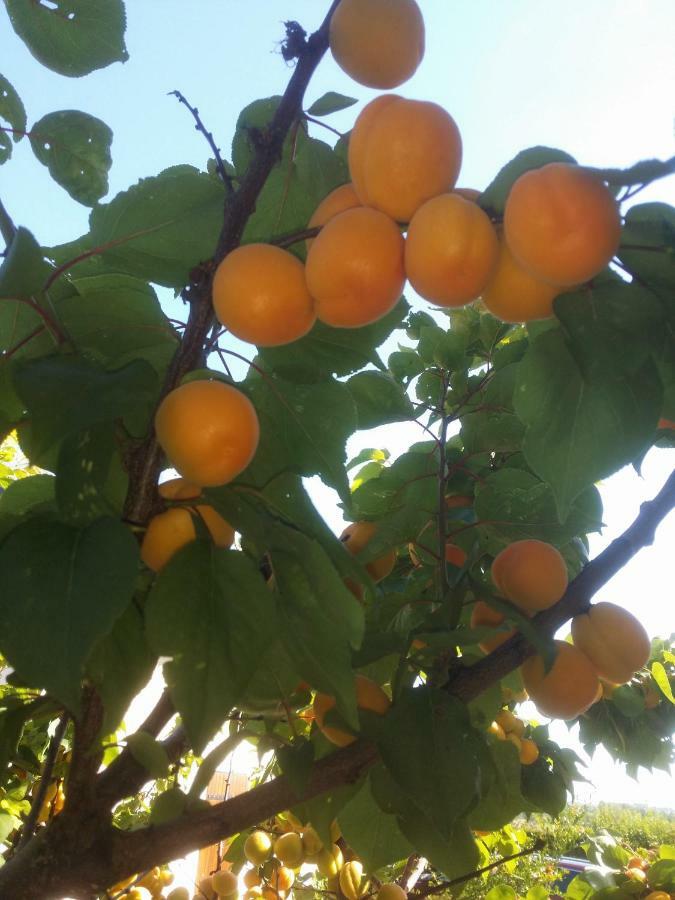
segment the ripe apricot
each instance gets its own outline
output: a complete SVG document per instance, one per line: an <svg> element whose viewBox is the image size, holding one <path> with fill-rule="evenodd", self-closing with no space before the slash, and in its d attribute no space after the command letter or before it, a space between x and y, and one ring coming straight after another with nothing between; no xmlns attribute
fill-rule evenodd
<svg viewBox="0 0 675 900"><path fill-rule="evenodd" d="M645 898L645 900L671 900L671 895L664 891L655 891L648 894Z"/></svg>
<svg viewBox="0 0 675 900"><path fill-rule="evenodd" d="M657 430L675 430L675 422L666 418L660 418L657 424Z"/></svg>
<svg viewBox="0 0 675 900"><path fill-rule="evenodd" d="M363 521L348 525L343 531L340 538L348 552L355 556L359 554L373 538L377 531L376 523ZM366 569L374 581L378 582L390 574L394 567L396 560L396 551L392 550L365 565Z"/></svg>
<svg viewBox="0 0 675 900"><path fill-rule="evenodd" d="M574 643L590 660L601 677L615 684L621 684L629 681L649 660L651 644L647 633L639 621L628 611L612 603L601 602L592 606L587 613L574 617L571 626Z"/></svg>
<svg viewBox="0 0 675 900"><path fill-rule="evenodd" d="M236 893L238 888L238 881L237 877L233 872L227 871L219 871L212 875L211 879L212 887L218 895L226 897Z"/></svg>
<svg viewBox="0 0 675 900"><path fill-rule="evenodd" d="M474 501L472 496L466 495L446 495L445 502L447 509L456 508L464 508L471 507Z"/></svg>
<svg viewBox="0 0 675 900"><path fill-rule="evenodd" d="M519 739L523 736L525 729L525 723L517 717L508 709L502 709L495 717L495 721L501 726L506 734L514 733Z"/></svg>
<svg viewBox="0 0 675 900"><path fill-rule="evenodd" d="M506 240L516 260L534 276L556 286L567 287L587 281L595 276L607 265L618 249L621 231L621 219L616 201L601 179L580 167L564 163L550 163L540 168L528 171L519 177L512 187L505 206L504 225Z"/></svg>
<svg viewBox="0 0 675 900"><path fill-rule="evenodd" d="M395 883L384 883L381 886L376 896L375 900L406 900L407 896L408 896L404 889Z"/></svg>
<svg viewBox="0 0 675 900"><path fill-rule="evenodd" d="M417 209L409 224L405 252L406 273L413 288L426 300L445 307L462 306L476 299L482 292L496 267L499 255L499 244L497 236L488 216L477 204L455 193L445 193L430 199Z"/></svg>
<svg viewBox="0 0 675 900"><path fill-rule="evenodd" d="M259 424L257 415L251 402L242 392L222 382L197 380L185 383L172 391L162 400L155 417L155 428L158 441L173 466L189 481L202 487L222 485L232 480L246 468L254 456L259 441Z"/></svg>
<svg viewBox="0 0 675 900"><path fill-rule="evenodd" d="M371 88L388 89L396 87L409 79L417 69L424 55L425 43L424 19L415 0L341 0L332 17L329 34L330 49L337 64L358 83Z"/></svg>
<svg viewBox="0 0 675 900"><path fill-rule="evenodd" d="M594 701L598 688L598 676L591 662L579 649L564 641L555 641L557 653L553 666L546 673L543 659L538 655L532 656L523 663L521 670L525 687L530 697L541 713L552 718L571 719L579 715L591 706Z"/></svg>
<svg viewBox="0 0 675 900"><path fill-rule="evenodd" d="M487 627L498 627L503 623L505 618L504 614L490 607L485 601L479 600L474 605L470 621L470 628ZM514 635L516 631L512 629L500 632L493 636L487 638L480 642L479 646L486 654L490 653Z"/></svg>
<svg viewBox="0 0 675 900"><path fill-rule="evenodd" d="M524 737L521 741L520 754L520 761L522 765L531 765L539 758L539 749L536 743L532 740Z"/></svg>
<svg viewBox="0 0 675 900"><path fill-rule="evenodd" d="M522 745L520 737L511 731L510 733L506 733L506 740L510 742L515 746L520 756Z"/></svg>
<svg viewBox="0 0 675 900"><path fill-rule="evenodd" d="M270 856L272 852L272 842L268 834L262 831L253 831L246 839L244 843L244 855L249 862L256 866L262 865Z"/></svg>
<svg viewBox="0 0 675 900"><path fill-rule="evenodd" d="M344 861L343 855L339 846L334 842L331 847L322 849L317 856L317 870L322 877L333 878L337 877L339 872L343 865Z"/></svg>
<svg viewBox="0 0 675 900"><path fill-rule="evenodd" d="M469 188L455 187L452 192L470 201L475 202L481 196L482 192L476 189Z"/></svg>
<svg viewBox="0 0 675 900"><path fill-rule="evenodd" d="M506 739L506 734L504 730L500 724L495 721L493 721L490 725L487 730L488 732L502 741Z"/></svg>
<svg viewBox="0 0 675 900"><path fill-rule="evenodd" d="M314 304L307 288L303 263L289 252L271 244L255 243L242 246L229 253L218 266L213 281L212 297L217 318L231 333L242 340L264 347L288 344L307 334L315 322Z"/></svg>
<svg viewBox="0 0 675 900"><path fill-rule="evenodd" d="M308 228L322 227L338 214L352 208L362 206L351 181L350 182L331 191L321 202L312 215L308 223ZM305 244L308 251L314 239L308 239Z"/></svg>
<svg viewBox="0 0 675 900"><path fill-rule="evenodd" d="M188 482L183 478L180 477L168 480L158 485L158 493L163 499L172 500L184 500L197 499L201 494L201 488Z"/></svg>
<svg viewBox="0 0 675 900"><path fill-rule="evenodd" d="M459 568L461 568L467 562L467 554L462 548L451 542L447 542L445 546L445 560Z"/></svg>
<svg viewBox="0 0 675 900"><path fill-rule="evenodd" d="M159 514L152 518L149 523L141 545L141 559L153 571L160 571L181 547L196 540L197 536L193 515L189 509L176 507ZM234 540L234 529L209 505L199 505L194 512L202 518L216 546L220 548L229 548Z"/></svg>
<svg viewBox="0 0 675 900"><path fill-rule="evenodd" d="M462 153L461 137L455 121L443 108L432 102L411 100L390 94L378 97L366 106L357 118L349 143L349 165L352 182L362 203L375 207L399 222L409 222L418 208L425 202L453 187L460 169Z"/></svg>
<svg viewBox="0 0 675 900"><path fill-rule="evenodd" d="M314 861L319 852L323 849L323 843L315 829L310 825L303 829L302 840L304 853L306 861Z"/></svg>
<svg viewBox="0 0 675 900"><path fill-rule="evenodd" d="M491 570L492 580L499 591L516 606L525 612L532 613L549 608L564 595L568 582L567 568L564 559L557 549L548 543L536 540L522 540L510 544L495 557Z"/></svg>
<svg viewBox="0 0 675 900"><path fill-rule="evenodd" d="M259 886L261 884L262 880L257 868L251 868L244 873L243 878L244 885L249 889Z"/></svg>
<svg viewBox="0 0 675 900"><path fill-rule="evenodd" d="M307 285L314 299L317 317L326 324L344 328L360 327L378 320L394 307L401 295L405 281L404 262L404 240L395 222L380 211L359 206L341 213L331 219L314 240L308 254L306 266Z"/></svg>
<svg viewBox="0 0 675 900"><path fill-rule="evenodd" d="M288 867L294 869L301 865L304 859L304 848L302 838L297 832L290 832L280 836L274 843L273 852L283 865Z"/></svg>
<svg viewBox="0 0 675 900"><path fill-rule="evenodd" d="M359 708L383 715L388 711L391 703L387 695L380 686L365 676L357 674L355 678L356 701ZM335 707L335 697L326 694L316 693L313 705L317 725L329 741L341 747L347 746L356 740L355 736L339 728L324 724L325 717L329 710Z"/></svg>
<svg viewBox="0 0 675 900"><path fill-rule="evenodd" d="M273 872L269 880L270 885L275 891L284 892L290 890L295 880L295 874L292 869L286 866L280 866Z"/></svg>
<svg viewBox="0 0 675 900"><path fill-rule="evenodd" d="M553 317L553 301L559 292L555 287L536 279L518 264L502 236L498 263L481 295L484 304L491 314L503 321L513 323L521 323Z"/></svg>
<svg viewBox="0 0 675 900"><path fill-rule="evenodd" d="M370 884L367 877L364 878L363 865L359 860L351 860L344 865L340 871L339 876L339 883L341 892L347 900L360 900L368 893Z"/></svg>

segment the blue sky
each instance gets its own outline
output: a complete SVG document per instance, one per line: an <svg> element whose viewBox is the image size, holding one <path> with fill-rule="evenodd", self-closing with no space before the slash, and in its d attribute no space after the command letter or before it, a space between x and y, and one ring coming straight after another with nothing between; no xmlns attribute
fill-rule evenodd
<svg viewBox="0 0 675 900"><path fill-rule="evenodd" d="M464 138L464 162L459 184L481 189L518 150L537 144L562 147L584 164L622 166L647 157L667 158L675 153L675 55L671 44L675 28L675 4L670 0L582 0L562 4L538 0L420 0L427 26L427 53L418 73L398 92L442 103L455 117ZM238 111L254 99L282 92L291 71L277 52L285 19L297 19L310 31L319 24L329 0L166 0L127 0L129 61L80 79L68 79L40 68L11 30L5 10L0 8L0 71L15 85L26 105L30 124L55 109L80 109L103 118L114 131L111 196L138 180L180 162L203 166L210 153L187 113L168 93L179 88L199 110L227 156ZM45 245L68 241L87 230L88 210L70 200L33 158L27 140L15 146L14 159L0 169L0 196L16 222L28 226ZM606 587L602 598L615 600L638 613L651 633L675 632L670 554L675 543L675 515L671 515L657 533L657 541ZM672 466L672 454L654 450L645 461L644 480L628 469L601 486L608 526L603 537L592 539L595 552L632 520L640 501L655 494ZM643 777L637 787L598 754L588 776L598 787L595 798L672 804L672 783L665 776ZM327 56L308 90L307 105L330 89L367 101L375 94L353 83ZM351 441L350 452L361 446L385 446L397 453L409 442L414 426L363 433ZM314 497L330 524L338 531L342 520L329 490L313 485ZM639 198L675 202L675 178L648 188ZM343 131L352 126L355 109L334 116L330 122ZM568 741L565 725L554 726L559 740Z"/></svg>

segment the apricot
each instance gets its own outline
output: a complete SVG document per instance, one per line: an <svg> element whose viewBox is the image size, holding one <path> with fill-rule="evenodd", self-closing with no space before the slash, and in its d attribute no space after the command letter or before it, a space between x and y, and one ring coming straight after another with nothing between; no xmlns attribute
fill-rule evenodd
<svg viewBox="0 0 675 900"><path fill-rule="evenodd" d="M506 734L503 728L500 724L495 721L493 721L487 729L488 733L493 735L502 741L506 739Z"/></svg>
<svg viewBox="0 0 675 900"><path fill-rule="evenodd" d="M270 885L275 891L282 892L289 891L295 881L295 874L292 869L286 866L279 866L272 874L269 880Z"/></svg>
<svg viewBox="0 0 675 900"><path fill-rule="evenodd" d="M141 545L141 558L147 567L156 572L161 570L175 554L182 547L196 540L197 534L193 515L188 508L175 507L155 516L150 520ZM220 548L227 548L232 545L234 538L234 529L209 505L197 505L195 512L203 520L216 546Z"/></svg>
<svg viewBox="0 0 675 900"><path fill-rule="evenodd" d="M387 712L391 704L390 699L380 686L365 676L357 674L355 678L356 701L359 708L383 715ZM313 706L317 725L327 739L338 746L343 747L352 743L357 739L354 735L334 726L324 725L324 719L329 710L334 708L336 702L334 696L319 693L315 695Z"/></svg>
<svg viewBox="0 0 675 900"><path fill-rule="evenodd" d="M376 895L376 900L406 900L407 896L408 896L404 889L395 883L383 883Z"/></svg>
<svg viewBox="0 0 675 900"><path fill-rule="evenodd" d="M483 192L479 190L471 188L455 187L452 192L472 202L476 202Z"/></svg>
<svg viewBox="0 0 675 900"><path fill-rule="evenodd" d="M601 677L614 684L621 684L630 681L634 674L648 662L651 650L651 644L647 633L639 621L628 611L614 604L607 602L601 602L592 606L588 612L575 617L572 621L571 627L574 644L588 657Z"/></svg>
<svg viewBox="0 0 675 900"><path fill-rule="evenodd" d="M348 525L340 535L340 539L350 554L356 556L363 550L376 534L377 530L376 523L363 521ZM390 574L394 567L396 560L396 551L392 550L366 564L365 568L374 581L378 582ZM353 582L349 581L350 590Z"/></svg>
<svg viewBox="0 0 675 900"><path fill-rule="evenodd" d="M577 166L564 163L550 163L540 168L528 171L519 177L512 187L505 206L504 223L506 241L515 258L530 274L555 286L568 287L587 281L604 269L618 249L621 232L621 221L618 206L613 196L598 176Z"/></svg>
<svg viewBox="0 0 675 900"><path fill-rule="evenodd" d="M411 100L390 94L378 97L365 107L356 120L349 143L349 169L354 187L362 203L380 210L399 222L409 222L419 207L428 200L453 188L460 170L462 154L461 136L454 120L443 108L432 102Z"/></svg>
<svg viewBox="0 0 675 900"><path fill-rule="evenodd" d="M543 659L538 655L532 656L523 663L521 670L525 687L531 699L542 714L552 718L571 719L581 714L593 704L598 688L599 680L595 669L590 661L578 648L564 641L555 641L557 653L553 666L546 673Z"/></svg>
<svg viewBox="0 0 675 900"><path fill-rule="evenodd" d="M314 240L307 256L306 271L307 285L314 300L317 317L323 322L334 327L351 328L364 326L380 319L395 306L401 295L405 281L404 264L404 240L395 222L383 213L371 208L357 207L338 214L329 221Z"/></svg>
<svg viewBox="0 0 675 900"><path fill-rule="evenodd" d="M657 430L675 430L675 422L666 418L659 418L657 425Z"/></svg>
<svg viewBox="0 0 675 900"><path fill-rule="evenodd" d="M520 761L522 765L531 765L539 758L539 749L536 743L532 740L524 737L521 741L520 754Z"/></svg>
<svg viewBox="0 0 675 900"><path fill-rule="evenodd" d="M304 859L304 848L302 838L297 832L290 832L280 836L274 843L273 852L283 865L288 867L294 869L301 865Z"/></svg>
<svg viewBox="0 0 675 900"><path fill-rule="evenodd" d="M364 878L363 865L359 860L351 860L344 865L340 871L339 876L339 884L341 892L347 900L360 900L368 893L370 885L368 877Z"/></svg>
<svg viewBox="0 0 675 900"><path fill-rule="evenodd" d="M459 568L461 568L467 562L467 554L462 548L451 542L447 542L445 546L445 560Z"/></svg>
<svg viewBox="0 0 675 900"><path fill-rule="evenodd" d="M518 541L509 545L497 555L493 561L491 569L492 580L500 593L525 612L532 613L549 608L563 596L568 584L568 576L565 561L557 549L548 543L532 539Z"/></svg>
<svg viewBox="0 0 675 900"><path fill-rule="evenodd" d="M325 848L320 851L317 856L317 870L319 874L326 878L336 878L343 865L344 861L343 855L341 850L337 844L333 843L330 848Z"/></svg>
<svg viewBox="0 0 675 900"><path fill-rule="evenodd" d="M645 900L671 900L671 895L664 891L655 891L649 893L645 898Z"/></svg>
<svg viewBox="0 0 675 900"><path fill-rule="evenodd" d="M523 736L525 729L525 723L517 717L508 709L502 709L495 717L495 721L499 724L507 735L513 733L520 738Z"/></svg>
<svg viewBox="0 0 675 900"><path fill-rule="evenodd" d="M252 864L256 866L262 865L272 854L272 842L269 836L265 832L257 830L251 833L245 840L243 849L246 859Z"/></svg>
<svg viewBox="0 0 675 900"><path fill-rule="evenodd" d="M211 880L212 887L221 898L221 896L228 897L237 892L238 886L238 880L236 875L230 871L219 871L212 875Z"/></svg>
<svg viewBox="0 0 675 900"><path fill-rule="evenodd" d="M259 424L257 415L252 403L241 391L220 381L197 380L185 383L164 396L155 416L155 428L158 441L171 463L185 479L201 487L222 485L228 483L246 468L255 454L259 438Z"/></svg>
<svg viewBox="0 0 675 900"><path fill-rule="evenodd" d="M196 499L200 496L202 492L201 488L188 482L181 477L168 480L158 485L158 493L163 499L180 501L185 500Z"/></svg>
<svg viewBox="0 0 675 900"><path fill-rule="evenodd" d="M485 601L479 600L474 605L470 621L470 628L487 627L498 627L504 622L505 618L504 614L490 607ZM480 642L479 646L486 654L490 653L506 641L517 632L513 629L501 632Z"/></svg>
<svg viewBox="0 0 675 900"><path fill-rule="evenodd" d="M258 346L279 346L293 342L308 333L316 319L313 302L306 285L304 267L300 260L287 251L269 244L255 243L238 247L226 256L218 266L213 281L212 296L216 317L235 337Z"/></svg>
<svg viewBox="0 0 675 900"><path fill-rule="evenodd" d="M322 227L338 214L347 210L361 205L352 183L350 182L331 191L321 202L312 215L308 223L308 228ZM306 247L308 251L313 242L313 238L306 240Z"/></svg>
<svg viewBox="0 0 675 900"><path fill-rule="evenodd" d="M329 35L329 44L333 57L341 69L361 85L379 89L390 89L398 86L409 79L417 69L424 55L425 43L425 29L422 14L415 0L341 0L331 19Z"/></svg>
<svg viewBox="0 0 675 900"><path fill-rule="evenodd" d="M318 854L323 848L323 843L315 829L309 824L303 831L302 836L302 840L305 858L309 861L315 859Z"/></svg>
<svg viewBox="0 0 675 900"><path fill-rule="evenodd" d="M455 193L445 193L430 199L417 209L409 224L405 252L405 269L411 285L424 299L444 307L462 306L476 299L482 292L496 267L499 256L499 244L497 236L488 216L479 206Z"/></svg>
<svg viewBox="0 0 675 900"><path fill-rule="evenodd" d="M243 881L246 888L251 889L258 886L263 882L257 868L251 868L246 871L243 876Z"/></svg>
<svg viewBox="0 0 675 900"><path fill-rule="evenodd" d="M466 495L447 495L445 499L446 508L450 509L455 508L468 508L473 506L474 500L472 496Z"/></svg>
<svg viewBox="0 0 675 900"><path fill-rule="evenodd" d="M518 264L502 236L498 263L482 293L482 301L490 313L502 321L512 323L521 323L553 317L553 301L559 292L555 287L535 278Z"/></svg>

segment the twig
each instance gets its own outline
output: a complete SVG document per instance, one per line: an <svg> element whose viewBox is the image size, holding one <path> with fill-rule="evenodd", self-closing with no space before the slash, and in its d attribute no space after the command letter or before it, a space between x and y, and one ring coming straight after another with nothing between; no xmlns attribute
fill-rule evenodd
<svg viewBox="0 0 675 900"><path fill-rule="evenodd" d="M321 230L321 226L304 229L279 236L270 240L269 243L283 248L291 246L302 241L316 237Z"/></svg>
<svg viewBox="0 0 675 900"><path fill-rule="evenodd" d="M441 893L456 885L461 884L481 876L483 874L501 866L510 861L530 855L541 850L546 846L546 842L539 838L531 847L514 854L506 856L470 873L458 877L411 893L410 897L416 899L426 897L435 894Z"/></svg>
<svg viewBox="0 0 675 900"><path fill-rule="evenodd" d="M340 138L344 135L338 130L326 123L309 115L307 112L303 113L303 117L306 121L316 125L325 129L331 132Z"/></svg>
<svg viewBox="0 0 675 900"><path fill-rule="evenodd" d="M448 375L442 377L439 407L441 411L441 423L438 443L439 455L438 486L438 550L440 587L439 592L439 599L441 603L445 603L449 590L446 559L446 503L445 498L446 490L447 466L446 449L449 418L445 413L445 409L448 387ZM454 628L457 623L453 621L449 627Z"/></svg>
<svg viewBox="0 0 675 900"><path fill-rule="evenodd" d="M8 249L13 240L16 233L16 227L1 200L0 201L0 233Z"/></svg>
<svg viewBox="0 0 675 900"><path fill-rule="evenodd" d="M179 102L186 106L192 115L195 121L195 129L203 134L214 154L217 170L226 187L229 194L234 192L233 180L226 170L225 164L221 156L220 151L215 142L212 132L208 131L204 125L199 114L199 110L191 105L179 90L174 90L168 95L177 97Z"/></svg>
<svg viewBox="0 0 675 900"><path fill-rule="evenodd" d="M68 713L63 713L58 722L53 735L50 740L46 754L40 778L40 782L27 817L15 852L19 852L33 837L40 813L43 806L51 779L59 748L63 739L70 718Z"/></svg>

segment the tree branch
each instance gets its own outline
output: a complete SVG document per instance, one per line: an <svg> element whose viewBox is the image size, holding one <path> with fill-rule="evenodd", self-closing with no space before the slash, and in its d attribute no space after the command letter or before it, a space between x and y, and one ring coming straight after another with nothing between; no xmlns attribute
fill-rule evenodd
<svg viewBox="0 0 675 900"><path fill-rule="evenodd" d="M13 221L3 204L0 199L0 233L8 249L13 240L16 233L16 228Z"/></svg>
<svg viewBox="0 0 675 900"><path fill-rule="evenodd" d="M260 135L253 158L237 189L226 201L223 224L208 276L184 294L190 303L190 313L180 346L169 367L162 392L162 397L176 387L187 373L204 363L204 347L214 319L211 298L213 272L223 258L239 245L247 222L254 210L258 198L272 169L281 157L285 139L294 122L301 117L304 95L310 79L327 49L330 20L339 0L333 0L323 23L301 48L296 67L269 126ZM141 524L147 520L154 506L157 480L161 467L162 454L153 432L130 457L128 464L130 479L124 515L126 519Z"/></svg>
<svg viewBox="0 0 675 900"><path fill-rule="evenodd" d="M192 115L195 121L195 129L203 134L214 154L217 170L230 195L234 190L233 180L227 172L219 149L216 144L212 133L206 129L200 117L198 109L190 104L182 93L178 89L169 93L178 99L181 104L185 105Z"/></svg>

